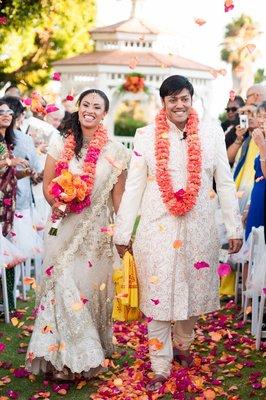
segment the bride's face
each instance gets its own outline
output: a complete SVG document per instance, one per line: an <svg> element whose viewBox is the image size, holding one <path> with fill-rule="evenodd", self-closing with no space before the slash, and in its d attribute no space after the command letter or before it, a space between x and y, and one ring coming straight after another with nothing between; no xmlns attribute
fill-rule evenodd
<svg viewBox="0 0 266 400"><path fill-rule="evenodd" d="M84 97L81 101L78 112L79 120L82 127L89 129L96 128L104 118L106 114L104 101L102 97L96 93L90 93Z"/></svg>

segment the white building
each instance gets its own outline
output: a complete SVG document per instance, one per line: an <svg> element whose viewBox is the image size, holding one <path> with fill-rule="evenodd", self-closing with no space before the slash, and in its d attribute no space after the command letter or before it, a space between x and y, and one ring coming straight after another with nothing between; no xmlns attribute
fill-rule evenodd
<svg viewBox="0 0 266 400"><path fill-rule="evenodd" d="M53 64L54 68L62 74L62 96L66 94L73 88L76 93L88 88L96 88L104 90L111 99L111 109L109 113L109 127L113 132L113 119L116 108L121 99L114 95L118 86L123 83L127 74L133 72L144 74L146 84L152 93L156 93L162 82L166 77L175 74L181 74L189 78L195 88L196 98L202 102L203 106L207 103L210 90L210 83L213 78L210 72L210 67L174 54L165 54L157 51L157 45L160 32L149 26L136 16L137 0L132 0L132 9L130 18L109 26L98 27L90 32L95 45L94 51L58 61ZM129 93L128 96L145 101L145 94L135 94Z"/></svg>

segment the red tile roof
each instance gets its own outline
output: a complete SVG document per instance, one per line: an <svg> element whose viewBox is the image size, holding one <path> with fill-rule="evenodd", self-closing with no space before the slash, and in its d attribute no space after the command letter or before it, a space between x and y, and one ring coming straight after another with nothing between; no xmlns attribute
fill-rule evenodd
<svg viewBox="0 0 266 400"><path fill-rule="evenodd" d="M167 55L149 51L145 52L139 51L130 51L115 50L111 51L97 51L80 55L57 61L53 63L54 66L67 65L119 65L128 66L133 63L141 67L171 67L183 69L191 69L203 71L210 71L212 68L202 64L176 55Z"/></svg>
<svg viewBox="0 0 266 400"><path fill-rule="evenodd" d="M147 24L135 17L128 19L117 23L112 25L96 28L91 31L91 33L110 33L121 32L125 33L146 34L155 34L159 32L153 28L149 27Z"/></svg>

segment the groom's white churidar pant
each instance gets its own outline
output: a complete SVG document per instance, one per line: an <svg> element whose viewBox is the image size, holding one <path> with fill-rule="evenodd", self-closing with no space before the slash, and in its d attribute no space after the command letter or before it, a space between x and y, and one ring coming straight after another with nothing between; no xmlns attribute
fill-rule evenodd
<svg viewBox="0 0 266 400"><path fill-rule="evenodd" d="M152 320L148 325L148 334L149 340L156 339L164 345L158 350L153 350L150 345L150 357L152 369L156 375L161 375L168 377L170 374L173 357L173 346L181 350L188 350L194 339L194 328L198 317L192 317L187 320L176 321L172 326L171 321L160 321Z"/></svg>

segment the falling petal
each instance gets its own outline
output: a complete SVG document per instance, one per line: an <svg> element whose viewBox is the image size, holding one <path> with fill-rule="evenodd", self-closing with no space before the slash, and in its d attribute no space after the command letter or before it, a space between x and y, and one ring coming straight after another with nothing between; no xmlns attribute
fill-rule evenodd
<svg viewBox="0 0 266 400"><path fill-rule="evenodd" d="M46 325L42 328L41 332L44 334L51 333L53 333L52 328L51 326L47 325Z"/></svg>
<svg viewBox="0 0 266 400"><path fill-rule="evenodd" d="M52 266L48 267L45 271L46 275L50 277L51 277L53 272L54 266Z"/></svg>
<svg viewBox="0 0 266 400"><path fill-rule="evenodd" d="M162 342L157 338L152 338L148 340L148 344L150 348L152 351L156 351L161 350L164 346L163 342Z"/></svg>
<svg viewBox="0 0 266 400"><path fill-rule="evenodd" d="M133 70L135 69L139 62L138 58L136 57L135 57L131 59L129 63L129 68Z"/></svg>
<svg viewBox="0 0 266 400"><path fill-rule="evenodd" d="M88 261L87 265L90 269L93 265L91 261Z"/></svg>
<svg viewBox="0 0 266 400"><path fill-rule="evenodd" d="M36 283L35 278L28 277L24 277L23 281L25 285L31 285L33 289L36 289Z"/></svg>
<svg viewBox="0 0 266 400"><path fill-rule="evenodd" d="M161 302L157 299L151 299L151 300L155 306L156 305L157 305Z"/></svg>
<svg viewBox="0 0 266 400"><path fill-rule="evenodd" d="M159 280L158 276L152 276L149 278L149 282L153 284L157 284L159 281Z"/></svg>
<svg viewBox="0 0 266 400"><path fill-rule="evenodd" d="M207 21L201 18L195 18L194 22L198 25L201 26L205 24L206 22Z"/></svg>
<svg viewBox="0 0 266 400"><path fill-rule="evenodd" d="M179 249L183 246L183 242L180 240L175 240L173 243L173 248L175 249Z"/></svg>
<svg viewBox="0 0 266 400"><path fill-rule="evenodd" d="M245 193L244 191L239 191L236 193L236 197L239 199L241 199Z"/></svg>
<svg viewBox="0 0 266 400"><path fill-rule="evenodd" d="M165 232L166 231L166 227L162 224L159 224L159 231L161 232Z"/></svg>
<svg viewBox="0 0 266 400"><path fill-rule="evenodd" d="M57 81L61 81L61 73L59 72L54 72L52 75L52 80Z"/></svg>
<svg viewBox="0 0 266 400"><path fill-rule="evenodd" d="M141 154L134 150L133 153L137 156L139 157L142 156Z"/></svg>
<svg viewBox="0 0 266 400"><path fill-rule="evenodd" d="M210 199L214 199L216 196L216 194L214 190L212 188L209 192L209 195Z"/></svg>
<svg viewBox="0 0 266 400"><path fill-rule="evenodd" d="M252 54L256 48L256 45L254 44L248 44L245 46L249 53Z"/></svg>
<svg viewBox="0 0 266 400"><path fill-rule="evenodd" d="M81 302L77 302L73 304L72 305L71 307L73 311L80 311L83 307L83 303L80 301Z"/></svg>
<svg viewBox="0 0 266 400"><path fill-rule="evenodd" d="M207 262L203 261L199 261L195 263L194 266L197 270L207 268L211 267L210 266Z"/></svg>
<svg viewBox="0 0 266 400"><path fill-rule="evenodd" d="M224 11L227 12L228 12L234 9L234 7L233 0L225 0L224 5Z"/></svg>

